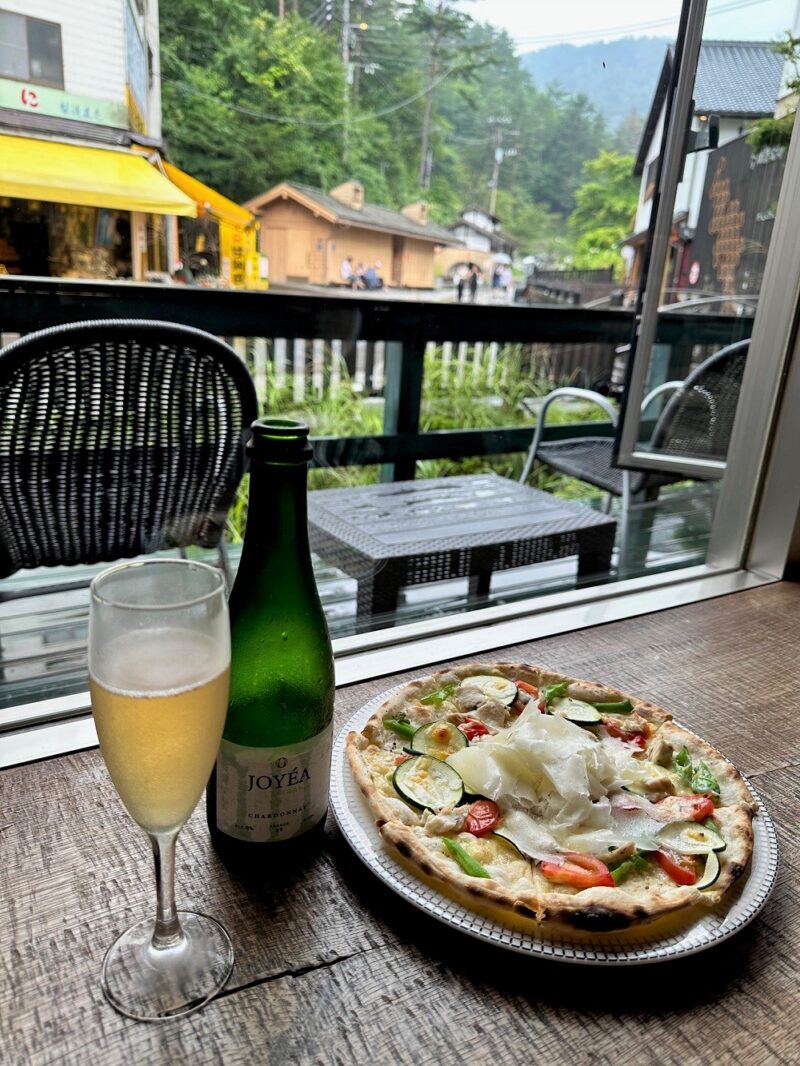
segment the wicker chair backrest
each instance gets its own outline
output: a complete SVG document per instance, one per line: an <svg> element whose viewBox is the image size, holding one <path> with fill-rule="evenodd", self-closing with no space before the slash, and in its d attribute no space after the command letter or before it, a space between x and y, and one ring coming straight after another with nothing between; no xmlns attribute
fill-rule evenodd
<svg viewBox="0 0 800 1066"><path fill-rule="evenodd" d="M226 344L200 330L168 323L133 320L107 320L51 328L28 335L0 350L0 578L23 568L107 561L189 544L215 546L221 538L227 513L244 469L244 445L257 411L255 390L244 364Z"/></svg>
<svg viewBox="0 0 800 1066"><path fill-rule="evenodd" d="M650 444L653 450L715 460L725 460L728 448L750 341L746 339L722 348L703 362L687 377L682 389L674 394L666 405L655 426Z"/></svg>

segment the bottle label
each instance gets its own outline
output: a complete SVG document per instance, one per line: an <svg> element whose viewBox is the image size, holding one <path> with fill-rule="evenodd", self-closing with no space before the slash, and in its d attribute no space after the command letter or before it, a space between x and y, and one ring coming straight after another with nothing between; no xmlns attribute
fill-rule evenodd
<svg viewBox="0 0 800 1066"><path fill-rule="evenodd" d="M242 746L223 739L217 761L217 825L222 832L238 840L260 843L280 841L300 835L313 827L324 815L328 802L332 731L332 724L322 732L297 744L273 748Z"/></svg>

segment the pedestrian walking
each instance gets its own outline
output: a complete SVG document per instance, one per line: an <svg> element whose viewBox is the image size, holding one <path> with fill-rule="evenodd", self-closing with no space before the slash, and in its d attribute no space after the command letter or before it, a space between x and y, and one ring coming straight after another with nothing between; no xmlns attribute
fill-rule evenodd
<svg viewBox="0 0 800 1066"><path fill-rule="evenodd" d="M464 289L467 278L467 267L462 264L457 269L455 273L457 300L460 303L463 297Z"/></svg>
<svg viewBox="0 0 800 1066"><path fill-rule="evenodd" d="M479 277L481 272L477 264L473 263L469 263L469 275L468 280L470 296L470 302L475 303Z"/></svg>
<svg viewBox="0 0 800 1066"><path fill-rule="evenodd" d="M506 265L501 269L500 284L500 290L505 293L509 302L513 302L513 274L510 266Z"/></svg>

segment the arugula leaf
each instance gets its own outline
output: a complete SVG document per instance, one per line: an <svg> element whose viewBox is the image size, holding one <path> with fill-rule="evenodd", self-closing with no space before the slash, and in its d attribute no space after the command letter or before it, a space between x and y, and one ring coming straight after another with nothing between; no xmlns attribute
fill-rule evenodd
<svg viewBox="0 0 800 1066"><path fill-rule="evenodd" d="M680 774L687 786L691 788L692 780L692 767L691 758L687 747L685 745L674 758L674 764L676 769Z"/></svg>
<svg viewBox="0 0 800 1066"><path fill-rule="evenodd" d="M720 791L718 782L705 762L701 760L693 767L688 749L685 745L674 759L674 764L684 780L694 793L711 793L719 797Z"/></svg>
<svg viewBox="0 0 800 1066"><path fill-rule="evenodd" d="M674 760L677 767L681 769L690 768L691 766L691 758L687 747L684 745Z"/></svg>
<svg viewBox="0 0 800 1066"><path fill-rule="evenodd" d="M718 797L720 793L720 787L718 781L713 775L705 762L701 759L694 770L691 780L691 784L692 788L695 793L712 793Z"/></svg>
<svg viewBox="0 0 800 1066"><path fill-rule="evenodd" d="M428 705L436 705L440 704L450 697L459 686L459 682L452 682L433 692L425 696L420 698L419 702Z"/></svg>

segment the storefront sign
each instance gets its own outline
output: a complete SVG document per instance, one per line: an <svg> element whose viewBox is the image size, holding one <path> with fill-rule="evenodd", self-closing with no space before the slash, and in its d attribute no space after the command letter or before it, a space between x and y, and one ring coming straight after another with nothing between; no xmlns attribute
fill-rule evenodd
<svg viewBox="0 0 800 1066"><path fill-rule="evenodd" d="M128 115L124 104L77 95L51 88L23 83L0 78L0 107L4 107L38 114L124 129L128 127Z"/></svg>
<svg viewBox="0 0 800 1066"><path fill-rule="evenodd" d="M146 44L137 24L137 20L129 2L125 6L126 74L126 96L130 119L131 127L142 133L148 133L148 77Z"/></svg>

